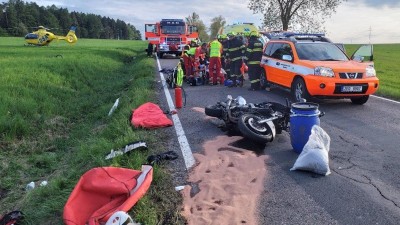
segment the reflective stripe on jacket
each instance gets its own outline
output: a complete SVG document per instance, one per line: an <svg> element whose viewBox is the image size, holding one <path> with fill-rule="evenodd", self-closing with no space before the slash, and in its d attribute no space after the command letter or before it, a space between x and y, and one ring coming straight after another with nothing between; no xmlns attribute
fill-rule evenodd
<svg viewBox="0 0 400 225"><path fill-rule="evenodd" d="M259 65L262 57L263 45L261 41L257 38L250 38L249 41L249 43L247 47L246 54L247 65Z"/></svg>
<svg viewBox="0 0 400 225"><path fill-rule="evenodd" d="M246 49L245 46L241 40L237 37L235 37L235 38L229 41L228 56L228 58L232 61L234 61L241 60L244 55Z"/></svg>

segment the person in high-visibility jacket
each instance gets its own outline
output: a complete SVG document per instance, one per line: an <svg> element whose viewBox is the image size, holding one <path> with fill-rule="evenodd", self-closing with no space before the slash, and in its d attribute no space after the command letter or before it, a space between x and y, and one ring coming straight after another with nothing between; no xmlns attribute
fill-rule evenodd
<svg viewBox="0 0 400 225"><path fill-rule="evenodd" d="M211 79L212 77L212 83L213 85L217 85L218 80L217 79L218 76L220 79L220 84L223 84L224 79L221 75L221 55L223 50L223 46L222 45L218 40L218 35L213 41L209 43L209 74Z"/></svg>
<svg viewBox="0 0 400 225"><path fill-rule="evenodd" d="M259 35L257 31L252 31L248 40L248 44L245 57L245 60L248 67L248 73L251 86L249 89L250 91L260 90L260 76L263 68L260 65L261 57L262 59L263 44L259 39Z"/></svg>
<svg viewBox="0 0 400 225"><path fill-rule="evenodd" d="M193 76L192 62L190 56L188 52L190 51L190 47L189 45L185 45L184 48L184 52L183 50L182 57L184 66L183 67L185 70L185 76L187 80L192 74Z"/></svg>
<svg viewBox="0 0 400 225"><path fill-rule="evenodd" d="M232 32L228 34L229 41L229 45L227 55L226 53L227 58L230 63L230 79L233 81L231 86L233 87L237 86L237 80L238 78L243 79L240 75L241 75L240 69L242 65L245 52L246 48L242 40L237 36L235 32Z"/></svg>

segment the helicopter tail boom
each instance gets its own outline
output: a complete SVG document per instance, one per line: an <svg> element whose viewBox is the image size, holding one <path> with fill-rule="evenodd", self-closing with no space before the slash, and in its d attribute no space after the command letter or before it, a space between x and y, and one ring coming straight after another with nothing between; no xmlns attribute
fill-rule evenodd
<svg viewBox="0 0 400 225"><path fill-rule="evenodd" d="M69 43L72 44L76 42L77 42L77 37L75 33L76 29L76 26L71 26L71 27L67 35L65 36L58 36L57 39L60 40L64 40Z"/></svg>

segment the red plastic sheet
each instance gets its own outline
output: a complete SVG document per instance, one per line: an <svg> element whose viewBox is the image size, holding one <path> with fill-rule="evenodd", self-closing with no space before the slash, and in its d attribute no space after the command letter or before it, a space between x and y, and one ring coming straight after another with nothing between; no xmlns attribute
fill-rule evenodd
<svg viewBox="0 0 400 225"><path fill-rule="evenodd" d="M157 128L171 126L173 125L172 121L165 115L158 105L157 105L153 103L149 102L142 105L133 111L131 122L133 126L137 127L150 128Z"/></svg>
<svg viewBox="0 0 400 225"><path fill-rule="evenodd" d="M82 225L86 224L93 225L98 225L107 222L108 218L114 213L118 211L128 212L147 191L151 184L153 171L151 166L147 165L143 165L141 171L123 168L111 167L103 167L91 169L82 176L70 196L64 208L64 213L63 217L65 225Z"/></svg>

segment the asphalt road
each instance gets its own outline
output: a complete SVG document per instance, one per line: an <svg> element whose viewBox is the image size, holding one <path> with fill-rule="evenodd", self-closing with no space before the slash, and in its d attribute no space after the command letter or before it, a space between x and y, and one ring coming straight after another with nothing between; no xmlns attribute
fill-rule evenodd
<svg viewBox="0 0 400 225"><path fill-rule="evenodd" d="M268 174L265 180L265 188L259 203L259 224L393 224L400 224L400 103L383 100L375 97L371 97L365 105L360 106L351 104L350 100L312 100L319 104L319 109L325 112L325 116L321 117L321 127L329 134L331 141L329 156L331 173L329 176L319 176L309 172L289 171L299 155L292 150L289 133L283 132L273 142L261 147L248 143L244 140L237 144L245 148L267 156L266 167ZM187 97L186 106L178 111L179 117L193 153L201 152L203 143L216 136L226 134L218 128L216 123L206 122L204 114L193 109L197 107L201 108L225 99L228 94L234 97L241 95L249 102L256 103L266 101L285 102L285 98L290 98L289 92L276 88L269 92L265 91L251 92L247 90L248 80L243 88L229 88L222 86L192 86L184 85ZM187 171L181 158L172 164L171 170L174 175L176 185L184 184ZM179 145L176 140L176 135L172 127L167 131L170 138L167 148L179 151ZM161 59L160 63L162 68L173 68L177 63L177 59ZM161 82L157 82L159 86L160 105L168 109L164 93L161 89ZM159 81L161 76L157 73L155 78ZM171 96L174 96L173 90L170 90Z"/></svg>

